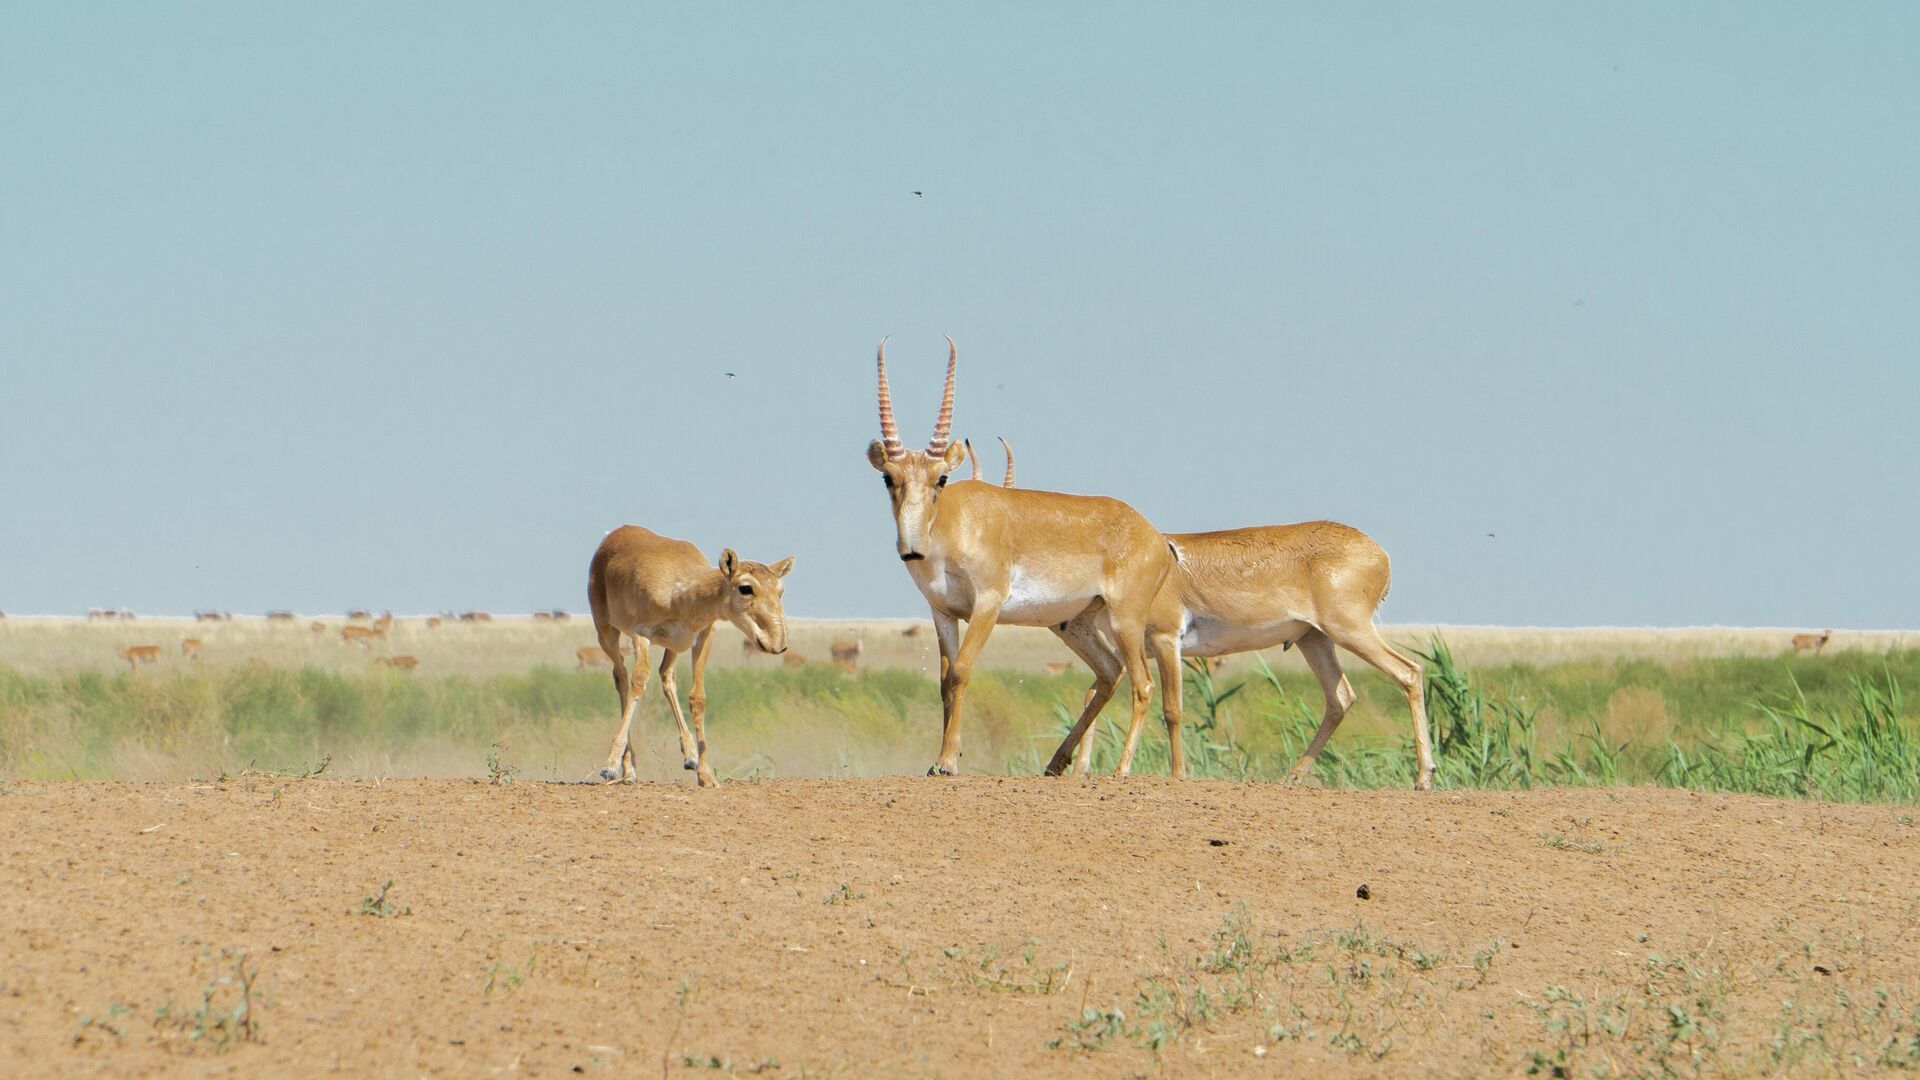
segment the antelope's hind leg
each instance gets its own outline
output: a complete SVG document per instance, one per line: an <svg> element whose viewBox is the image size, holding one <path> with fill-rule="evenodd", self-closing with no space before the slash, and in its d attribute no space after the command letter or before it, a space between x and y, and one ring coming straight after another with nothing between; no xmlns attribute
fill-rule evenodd
<svg viewBox="0 0 1920 1080"><path fill-rule="evenodd" d="M1325 702L1322 722L1300 759L1290 769L1286 778L1288 783L1302 783L1311 776L1317 758L1355 700L1355 695L1339 664L1336 647L1331 639L1318 629L1310 628L1294 642L1320 684Z"/></svg>
<svg viewBox="0 0 1920 1080"><path fill-rule="evenodd" d="M1424 700L1421 668L1418 663L1400 654L1380 638L1376 629L1370 621L1362 626L1343 630L1328 626L1327 632L1336 642L1395 680L1402 688L1407 698L1414 732L1417 770L1414 786L1418 791L1431 789L1436 770Z"/></svg>
<svg viewBox="0 0 1920 1080"><path fill-rule="evenodd" d="M1086 693L1081 714L1056 751L1045 770L1046 775L1055 776L1065 773L1071 760L1077 775L1087 776L1092 742L1090 728L1113 694L1123 666L1118 656L1101 640L1095 627L1095 614L1090 610L1053 631L1091 670L1095 680Z"/></svg>
<svg viewBox="0 0 1920 1080"><path fill-rule="evenodd" d="M604 782L637 779L630 739L631 727L638 700L646 685L648 674L646 665L647 645L645 638L634 637L636 664L630 673L621 647L619 630L611 625L597 628L602 651L609 657L613 668L613 678L620 702L621 722L610 748L607 760L599 774ZM632 682L636 676L638 680L637 686Z"/></svg>

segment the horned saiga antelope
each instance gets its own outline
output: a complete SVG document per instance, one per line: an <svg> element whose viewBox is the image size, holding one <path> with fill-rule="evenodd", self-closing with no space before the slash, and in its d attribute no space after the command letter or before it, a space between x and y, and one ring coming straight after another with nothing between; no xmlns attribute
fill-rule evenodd
<svg viewBox="0 0 1920 1080"><path fill-rule="evenodd" d="M951 340L943 398L928 448L909 452L899 438L891 402L882 340L877 353L877 388L881 437L868 446L868 463L882 473L896 525L896 552L930 607L940 651L943 729L940 753L928 774L956 775L959 768L962 705L974 664L997 623L1062 628L1071 622L1084 639L1067 643L1086 659L1087 635L1109 634L1132 684L1134 725L1143 721L1153 683L1146 672L1147 612L1173 567L1174 555L1166 540L1135 509L1113 498L1006 488L971 480L948 484L949 475L965 464L965 444L950 442L958 350ZM1166 640L1154 653L1164 679L1177 686L1178 651ZM1091 715L1106 701L1087 702Z"/></svg>
<svg viewBox="0 0 1920 1080"><path fill-rule="evenodd" d="M1362 531L1330 520L1168 536L1181 557L1149 620L1152 631L1175 627L1181 656L1208 658L1296 645L1321 686L1325 702L1322 723L1288 777L1303 780L1356 698L1340 666L1336 647L1344 648L1384 673L1400 686L1408 701L1415 741L1416 789L1430 788L1435 767L1424 702L1421 666L1386 643L1379 635L1373 619L1391 584L1387 553ZM1059 774L1073 755L1076 771L1085 774L1093 742L1077 728L1056 752L1046 771ZM1184 772L1178 721L1169 711L1170 758L1175 776ZM1131 761L1134 742L1131 732L1122 756L1122 772Z"/></svg>
<svg viewBox="0 0 1920 1080"><path fill-rule="evenodd" d="M1199 658L1216 672L1215 659L1236 653L1297 645L1322 688L1325 704L1321 725L1288 778L1304 779L1356 698L1340 666L1336 646L1346 649L1395 680L1407 697L1415 738L1416 788L1430 788L1434 767L1420 666L1379 637L1373 618L1391 586L1387 552L1360 530L1329 520L1167 536L1179 559L1148 619L1150 641L1171 630L1178 635L1178 656ZM1109 694L1120 669L1119 659L1086 625L1055 629L1093 670L1096 681L1087 699ZM1051 776L1065 771L1071 755L1077 773L1088 773L1093 740L1085 738L1088 716L1068 736L1046 768ZM1184 775L1178 682L1162 694L1170 742L1170 772ZM1140 733L1137 721L1129 730L1117 772L1128 773ZM1089 635L1094 647L1082 652Z"/></svg>
<svg viewBox="0 0 1920 1080"><path fill-rule="evenodd" d="M659 670L662 688L678 726L684 768L695 771L699 786L715 786L716 780L708 762L704 726L706 700L704 681L713 624L725 618L766 653L785 653L788 641L782 606L783 579L793 567L793 556L768 564L739 559L731 548L724 550L716 569L691 542L661 536L639 526L627 525L608 533L590 561L588 597L601 650L611 663L621 711L620 725L600 776L607 781L636 779L630 733L636 703L647 682L648 643L658 643L664 651ZM690 732L677 695L674 664L681 652L692 652L692 684L688 702L694 729ZM629 671L620 645L623 632L634 639L636 682Z"/></svg>

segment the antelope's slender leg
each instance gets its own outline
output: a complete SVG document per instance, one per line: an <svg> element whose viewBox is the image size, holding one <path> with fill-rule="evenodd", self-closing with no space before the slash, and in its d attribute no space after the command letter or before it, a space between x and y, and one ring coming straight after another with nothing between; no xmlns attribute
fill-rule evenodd
<svg viewBox="0 0 1920 1080"><path fill-rule="evenodd" d="M1175 779L1185 779L1186 773L1181 727L1183 718L1183 676L1178 636L1171 634L1157 633L1149 636L1146 646L1155 658L1160 675L1163 712L1169 740L1169 776Z"/></svg>
<svg viewBox="0 0 1920 1080"><path fill-rule="evenodd" d="M705 787L717 786L717 782L708 762L707 745L704 734L704 721L706 709L706 696L704 686L705 670L711 643L711 626L696 637L692 651L692 670L689 702L698 754L696 776L698 786Z"/></svg>
<svg viewBox="0 0 1920 1080"><path fill-rule="evenodd" d="M974 662L994 628L1004 598L988 596L978 597L958 652L947 666L946 677L943 681L946 694L942 744L939 758L929 771L929 775L959 775L958 759L960 755L960 719L963 700Z"/></svg>
<svg viewBox="0 0 1920 1080"><path fill-rule="evenodd" d="M659 670L662 690L668 702L677 725L683 757L683 768L690 771L697 769L697 751L692 733L687 725L678 696L674 665L680 654L671 648L665 648Z"/></svg>
<svg viewBox="0 0 1920 1080"><path fill-rule="evenodd" d="M1336 646L1326 634L1315 628L1311 628L1294 642L1322 688L1325 704L1322 722L1300 759L1287 773L1287 782L1300 783L1310 776L1317 758L1355 700L1355 695L1339 664Z"/></svg>
<svg viewBox="0 0 1920 1080"><path fill-rule="evenodd" d="M600 775L607 782L632 778L636 774L631 765L633 758L630 745L630 731L638 700L646 685L648 674L645 664L646 639L635 636L634 643L637 665L630 673L624 658L619 630L611 625L596 627L601 647L612 663L614 683L620 700L621 722ZM638 678L638 686L633 683L634 673Z"/></svg>
<svg viewBox="0 0 1920 1080"><path fill-rule="evenodd" d="M1114 629L1115 644L1125 663L1130 684L1132 711L1127 734L1115 773L1116 777L1125 777L1129 774L1145 719L1150 707L1153 685L1147 669L1143 631L1140 627L1120 625L1116 622Z"/></svg>
<svg viewBox="0 0 1920 1080"><path fill-rule="evenodd" d="M1329 627L1323 628L1334 641L1392 678L1401 686L1407 697L1414 731L1417 771L1414 788L1427 791L1432 785L1435 768L1427 717L1425 711L1420 665L1399 653L1382 640L1374 626L1369 622L1363 626L1343 628Z"/></svg>
<svg viewBox="0 0 1920 1080"><path fill-rule="evenodd" d="M949 708L950 699L949 670L960 649L959 620L934 609L932 613L932 620L936 634L939 654L939 676L943 724Z"/></svg>
<svg viewBox="0 0 1920 1080"><path fill-rule="evenodd" d="M1077 761L1077 773L1085 776L1087 756L1092 740L1087 737L1087 731L1111 697L1123 667L1119 659L1099 638L1094 623L1094 615L1091 609L1053 631L1089 668L1096 679L1086 693L1080 715L1055 752L1045 770L1046 775L1056 776L1066 772L1070 759Z"/></svg>

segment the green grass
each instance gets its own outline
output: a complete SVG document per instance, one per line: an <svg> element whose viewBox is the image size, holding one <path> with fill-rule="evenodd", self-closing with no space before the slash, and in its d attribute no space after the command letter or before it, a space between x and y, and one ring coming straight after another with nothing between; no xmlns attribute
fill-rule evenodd
<svg viewBox="0 0 1920 1080"><path fill-rule="evenodd" d="M1920 733L1899 689L1920 680L1920 651L1691 659L1669 665L1633 660L1501 665L1468 672L1436 638L1422 656L1441 787L1517 789L1557 785L1651 784L1778 796L1909 803L1920 800ZM609 675L551 667L485 676L410 676L393 672L251 667L33 675L0 664L0 778L158 779L255 771L301 775L332 759L332 772L353 776L411 775L582 779L599 768L617 718ZM842 671L811 665L800 669L718 669L708 672L708 742L722 777L870 775L920 771L939 743L938 690L932 679L905 669ZM1232 676L1189 670L1184 735L1191 776L1235 780L1281 778L1318 727L1322 704L1311 676L1259 666ZM1037 774L1078 709L1086 677L989 670L976 676L967 700L963 766L974 771ZM1315 769L1319 783L1340 788L1411 787L1414 766L1404 698L1392 683L1348 661L1358 701ZM655 680L634 728L644 776L679 779L677 743ZM1111 771L1124 733L1123 691L1093 731L1095 771ZM1136 773L1166 772L1164 725L1155 716L1141 742Z"/></svg>

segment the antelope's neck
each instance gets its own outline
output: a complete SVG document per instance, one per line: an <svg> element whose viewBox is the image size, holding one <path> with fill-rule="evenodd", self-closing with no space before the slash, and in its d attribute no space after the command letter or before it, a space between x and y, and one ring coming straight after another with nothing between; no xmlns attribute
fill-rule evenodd
<svg viewBox="0 0 1920 1080"><path fill-rule="evenodd" d="M683 588L676 597L674 614L677 620L688 625L703 626L720 618L725 604L728 582L726 575L716 568L708 570L706 574Z"/></svg>

